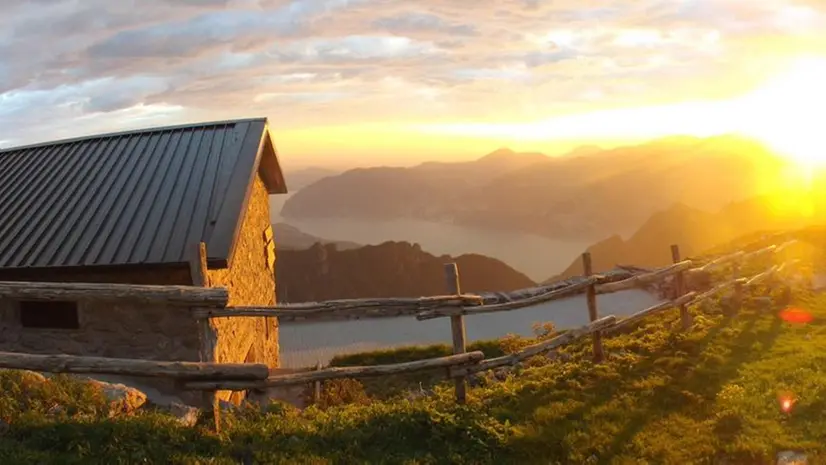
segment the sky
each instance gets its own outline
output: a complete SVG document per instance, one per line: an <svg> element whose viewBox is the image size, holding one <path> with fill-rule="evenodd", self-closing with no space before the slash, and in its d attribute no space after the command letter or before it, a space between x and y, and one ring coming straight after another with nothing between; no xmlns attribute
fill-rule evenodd
<svg viewBox="0 0 826 465"><path fill-rule="evenodd" d="M359 0L3 0L4 15L0 16L0 147L120 130L244 117L266 116L283 165L287 167L320 166L406 165L427 160L461 160L479 157L501 146L557 154L584 143L611 145L671 134L707 135L731 131L747 132L805 159L821 153L814 123L826 108L821 83L826 81L826 0Z"/></svg>

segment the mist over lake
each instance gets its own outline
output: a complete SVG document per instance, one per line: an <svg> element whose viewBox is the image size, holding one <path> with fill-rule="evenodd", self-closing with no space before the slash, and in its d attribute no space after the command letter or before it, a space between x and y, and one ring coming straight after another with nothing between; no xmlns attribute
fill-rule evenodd
<svg viewBox="0 0 826 465"><path fill-rule="evenodd" d="M285 222L305 232L328 240L351 241L366 245L374 245L389 241L406 241L420 244L423 250L435 255L449 254L453 256L470 253L485 255L502 261L536 281L542 281L562 271L590 245L589 241L576 242L555 240L537 235L469 228L460 226L416 220L372 221L368 220L332 218L326 219L286 219L280 216L281 207L289 195L270 196L272 223Z"/></svg>

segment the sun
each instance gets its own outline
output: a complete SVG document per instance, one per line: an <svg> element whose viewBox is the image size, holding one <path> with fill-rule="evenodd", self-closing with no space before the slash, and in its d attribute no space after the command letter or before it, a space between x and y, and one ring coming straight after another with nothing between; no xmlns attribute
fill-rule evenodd
<svg viewBox="0 0 826 465"><path fill-rule="evenodd" d="M761 140L779 154L798 164L800 168L807 170L826 169L826 86L826 57L799 58L788 66L785 71L756 90L735 102L734 117L738 119L736 123L743 132Z"/></svg>

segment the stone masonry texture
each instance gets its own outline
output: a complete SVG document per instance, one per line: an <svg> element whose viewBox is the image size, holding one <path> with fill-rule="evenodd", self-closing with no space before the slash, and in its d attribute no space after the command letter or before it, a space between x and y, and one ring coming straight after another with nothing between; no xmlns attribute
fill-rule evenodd
<svg viewBox="0 0 826 465"><path fill-rule="evenodd" d="M260 177L256 176L232 261L227 269L208 270L209 286L214 287L226 287L229 292L229 306L273 306L276 302L274 273L267 262L267 249L265 239L265 233L270 227L269 204L267 191ZM216 358L217 362L252 362L265 363L272 367L278 367L278 326L275 318L253 317L239 317L235 318L215 318L214 323L218 333L218 340Z"/></svg>

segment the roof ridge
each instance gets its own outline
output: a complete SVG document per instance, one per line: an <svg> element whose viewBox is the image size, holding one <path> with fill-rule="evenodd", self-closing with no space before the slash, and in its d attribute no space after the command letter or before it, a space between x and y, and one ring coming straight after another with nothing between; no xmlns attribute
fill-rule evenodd
<svg viewBox="0 0 826 465"><path fill-rule="evenodd" d="M173 125L149 127L138 129L125 130L74 137L53 141L47 141L11 147L0 148L0 155L10 152L78 142L97 139L104 139L122 136L155 132L161 132L185 129L189 129L251 122L268 121L268 117L251 117L245 118L222 120L206 121L191 123L185 123Z"/></svg>

